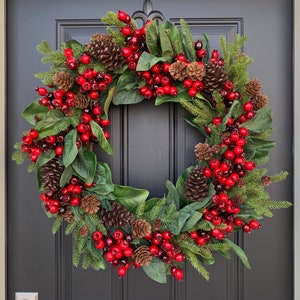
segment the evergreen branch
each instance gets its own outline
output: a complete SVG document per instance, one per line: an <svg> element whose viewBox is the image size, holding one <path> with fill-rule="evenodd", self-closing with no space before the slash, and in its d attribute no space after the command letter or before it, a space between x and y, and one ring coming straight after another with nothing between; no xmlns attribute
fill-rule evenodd
<svg viewBox="0 0 300 300"><path fill-rule="evenodd" d="M82 261L82 267L84 270L88 269L91 264L92 264L92 259L90 254L89 253L85 253L87 254L84 254Z"/></svg>
<svg viewBox="0 0 300 300"><path fill-rule="evenodd" d="M284 180L287 178L288 174L289 173L285 171L281 171L281 172L271 177L272 183Z"/></svg>
<svg viewBox="0 0 300 300"><path fill-rule="evenodd" d="M211 223L205 220L201 220L189 231L192 232L190 231L200 230L209 231L214 228L213 227Z"/></svg>
<svg viewBox="0 0 300 300"><path fill-rule="evenodd" d="M208 281L209 279L209 274L208 272L202 264L201 264L196 255L188 250L186 250L185 249L184 254L191 264L199 273L201 275Z"/></svg>
<svg viewBox="0 0 300 300"><path fill-rule="evenodd" d="M134 214L137 219L141 218L144 213L146 204L146 200L141 201L137 206L136 206Z"/></svg>
<svg viewBox="0 0 300 300"><path fill-rule="evenodd" d="M62 224L63 220L63 217L57 217L54 222L52 227L52 231L53 235L57 233L57 232L60 228Z"/></svg>
<svg viewBox="0 0 300 300"><path fill-rule="evenodd" d="M125 41L124 35L119 32L115 31L113 28L109 27L108 26L107 31L112 37L113 42L114 42L120 45L124 45L124 41Z"/></svg>
<svg viewBox="0 0 300 300"><path fill-rule="evenodd" d="M65 230L65 234L68 235L72 234L72 233L76 227L77 226L77 222L73 220L73 222L69 223L67 226Z"/></svg>
<svg viewBox="0 0 300 300"><path fill-rule="evenodd" d="M37 169L36 164L32 163L28 166L27 171L29 173L30 173L36 170Z"/></svg>
<svg viewBox="0 0 300 300"><path fill-rule="evenodd" d="M187 23L184 19L180 19L180 24L184 39L184 44L186 47L187 53L186 53L189 60L192 61L196 61L196 55L194 47L194 40L191 34L189 27Z"/></svg>
<svg viewBox="0 0 300 300"><path fill-rule="evenodd" d="M166 203L166 198L164 197L148 212L144 214L144 218L151 223L152 222L156 220L160 214L161 210L162 210Z"/></svg>
<svg viewBox="0 0 300 300"><path fill-rule="evenodd" d="M100 230L103 234L107 234L106 228L105 227L101 222L97 214L87 214L85 219L87 223L87 225L89 224L91 225L92 223L92 227L96 228L92 230Z"/></svg>
<svg viewBox="0 0 300 300"><path fill-rule="evenodd" d="M72 258L73 264L76 267L78 267L80 260L81 255L86 245L87 239L88 241L88 236L81 236L78 231L74 239L73 252Z"/></svg>
<svg viewBox="0 0 300 300"><path fill-rule="evenodd" d="M28 154L20 150L19 151L15 151L12 155L11 157L13 161L14 160L17 164L22 164L24 161L28 156Z"/></svg>
<svg viewBox="0 0 300 300"><path fill-rule="evenodd" d="M119 20L118 17L117 13L110 11L107 12L107 13L101 20L108 25L116 27L119 29L121 29L124 25L124 23Z"/></svg>

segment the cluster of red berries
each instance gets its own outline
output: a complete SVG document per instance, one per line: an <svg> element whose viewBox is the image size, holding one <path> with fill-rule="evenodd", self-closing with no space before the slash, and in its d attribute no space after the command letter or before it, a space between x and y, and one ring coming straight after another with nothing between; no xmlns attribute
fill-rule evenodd
<svg viewBox="0 0 300 300"><path fill-rule="evenodd" d="M51 149L54 149L57 156L61 156L63 153L63 147L64 137L68 130L61 134L48 136L42 139L38 139L39 135L38 131L35 129L31 129L27 135L22 136L22 151L29 154L30 160L34 163L35 163L42 152L46 152Z"/></svg>
<svg viewBox="0 0 300 300"><path fill-rule="evenodd" d="M60 191L46 193L42 193L40 197L45 203L45 207L46 211L48 211L52 214L57 214L55 213L63 214L66 210L68 206L78 206L81 202L82 195L82 191L83 187L78 177L74 176L70 179L69 183Z"/></svg>
<svg viewBox="0 0 300 300"><path fill-rule="evenodd" d="M156 231L152 233L146 237L151 243L149 250L152 255L157 257L162 260L166 264L174 264L171 269L172 269L171 273L173 277L180 281L183 280L183 271L175 265L184 261L185 257L180 251L179 247L171 242L173 235L169 230L161 231Z"/></svg>
<svg viewBox="0 0 300 300"><path fill-rule="evenodd" d="M131 23L131 19L129 15L123 11L118 11L118 19L125 24L120 30L124 36L126 45L122 49L122 53L127 62L129 69L136 70L137 64L140 56L143 51L147 49L146 42L146 24L140 29L134 29Z"/></svg>
<svg viewBox="0 0 300 300"><path fill-rule="evenodd" d="M140 94L144 96L147 100L153 97L160 97L165 95L176 96L177 94L177 88L173 85L173 81L174 81L171 77L169 73L169 69L170 65L169 63L157 63L148 71L141 72L141 78L147 83L139 89Z"/></svg>
<svg viewBox="0 0 300 300"><path fill-rule="evenodd" d="M95 248L99 250L103 250L104 256L107 262L108 262L114 267L118 267L118 275L120 278L124 277L129 269L131 264L129 260L133 255L134 251L130 244L132 240L132 236L129 234L124 234L124 232L120 230L116 230L110 235L105 236L101 231L97 231L93 232L92 237L94 241ZM136 267L140 267L134 261L133 264Z"/></svg>
<svg viewBox="0 0 300 300"><path fill-rule="evenodd" d="M62 112L67 113L69 112L71 107L75 106L75 96L74 92L61 90L49 91L44 87L38 87L34 90L42 97L39 101L40 105L48 107L50 109L60 109Z"/></svg>

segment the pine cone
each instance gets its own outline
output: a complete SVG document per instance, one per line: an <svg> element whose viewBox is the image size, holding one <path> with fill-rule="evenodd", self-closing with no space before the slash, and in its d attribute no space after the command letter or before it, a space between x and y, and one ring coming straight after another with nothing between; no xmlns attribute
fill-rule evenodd
<svg viewBox="0 0 300 300"><path fill-rule="evenodd" d="M90 103L90 97L87 95L85 95L81 93L77 93L75 96L75 107L80 108L78 109L83 109L88 107Z"/></svg>
<svg viewBox="0 0 300 300"><path fill-rule="evenodd" d="M196 81L197 80L202 81L202 80L206 73L204 65L201 62L200 64L197 62L191 62L187 67L187 75L192 81Z"/></svg>
<svg viewBox="0 0 300 300"><path fill-rule="evenodd" d="M142 219L138 219L134 221L132 228L132 233L134 237L142 238L149 235L151 232L151 225L146 220Z"/></svg>
<svg viewBox="0 0 300 300"><path fill-rule="evenodd" d="M250 96L254 96L254 97L259 95L262 88L262 86L260 82L257 78L250 80L246 86L246 93Z"/></svg>
<svg viewBox="0 0 300 300"><path fill-rule="evenodd" d="M89 233L89 232L88 228L85 226L84 225L81 229L80 227L79 234L83 237L87 236Z"/></svg>
<svg viewBox="0 0 300 300"><path fill-rule="evenodd" d="M172 79L182 81L186 78L187 74L187 68L185 63L181 61L177 61L173 63L172 63L169 68L169 71L170 75L174 78Z"/></svg>
<svg viewBox="0 0 300 300"><path fill-rule="evenodd" d="M260 109L267 105L269 100L267 96L263 94L261 94L252 98L253 109L255 110L259 110Z"/></svg>
<svg viewBox="0 0 300 300"><path fill-rule="evenodd" d="M122 48L118 44L113 42L111 37L109 35L101 34L95 34L90 41L87 46L89 50L90 54L100 61L104 65L105 69L109 71L113 71L117 69L122 66L125 61L122 52Z"/></svg>
<svg viewBox="0 0 300 300"><path fill-rule="evenodd" d="M81 199L81 207L85 212L89 214L93 214L97 213L99 209L100 203L97 197L93 194L89 194L85 196Z"/></svg>
<svg viewBox="0 0 300 300"><path fill-rule="evenodd" d="M62 71L57 73L53 76L54 85L55 85L60 89L64 91L67 91L73 86L74 80L73 76L69 73Z"/></svg>
<svg viewBox="0 0 300 300"><path fill-rule="evenodd" d="M208 160L212 158L213 154L212 150L209 145L210 144L204 143L205 144L199 143L196 146L195 144L194 152L195 156L200 160Z"/></svg>
<svg viewBox="0 0 300 300"><path fill-rule="evenodd" d="M271 177L267 176L263 176L261 179L261 184L262 182L263 186L267 186L271 184L272 182L272 181Z"/></svg>
<svg viewBox="0 0 300 300"><path fill-rule="evenodd" d="M113 227L117 228L118 227L122 227L131 226L133 223L135 219L133 214L128 211L124 206L116 202L113 202L111 211L105 210L107 209L102 209L100 214L103 224L107 227Z"/></svg>
<svg viewBox="0 0 300 300"><path fill-rule="evenodd" d="M135 250L134 253L134 258L135 262L141 265L142 266L148 266L150 263L153 257L149 250L149 247L147 246L141 246Z"/></svg>
<svg viewBox="0 0 300 300"><path fill-rule="evenodd" d="M74 216L74 215L70 209L69 209L63 214L63 218L66 222L71 223L73 222Z"/></svg>
<svg viewBox="0 0 300 300"><path fill-rule="evenodd" d="M204 199L208 194L208 189L207 178L202 174L202 170L199 166L195 166L191 171L188 176L184 184L185 192L185 196L190 199L194 201L200 201Z"/></svg>
<svg viewBox="0 0 300 300"><path fill-rule="evenodd" d="M233 201L236 205L240 205L244 203L244 200L241 195L236 195L232 198Z"/></svg>
<svg viewBox="0 0 300 300"><path fill-rule="evenodd" d="M243 188L247 185L246 184L245 180L241 179L239 179L237 185L238 188Z"/></svg>
<svg viewBox="0 0 300 300"><path fill-rule="evenodd" d="M53 158L48 162L41 168L41 173L42 186L46 193L56 192L60 187L60 179L62 174L64 170L64 167L59 165L59 162L57 158Z"/></svg>
<svg viewBox="0 0 300 300"><path fill-rule="evenodd" d="M159 219L158 219L154 221L153 226L154 231L160 231L162 225L162 221Z"/></svg>
<svg viewBox="0 0 300 300"><path fill-rule="evenodd" d="M222 147L219 145L214 145L211 149L213 153L217 154L220 153Z"/></svg>
<svg viewBox="0 0 300 300"><path fill-rule="evenodd" d="M203 77L204 89L204 93L206 92L211 93L215 90L219 90L223 88L224 83L228 80L228 76L224 69L222 67L217 64L213 62L210 62L205 65L206 73L207 74Z"/></svg>
<svg viewBox="0 0 300 300"><path fill-rule="evenodd" d="M64 114L69 117L73 116L74 112L74 111L72 107L69 107L65 112L64 110Z"/></svg>

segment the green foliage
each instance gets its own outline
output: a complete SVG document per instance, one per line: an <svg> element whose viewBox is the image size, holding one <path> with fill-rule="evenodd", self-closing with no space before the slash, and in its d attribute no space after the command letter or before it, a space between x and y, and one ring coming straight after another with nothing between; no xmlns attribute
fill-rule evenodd
<svg viewBox="0 0 300 300"><path fill-rule="evenodd" d="M284 180L287 178L288 174L289 173L285 171L281 171L281 172L275 175L271 176L272 183Z"/></svg>
<svg viewBox="0 0 300 300"><path fill-rule="evenodd" d="M28 159L28 154L24 152L23 152L21 147L22 143L19 142L14 144L14 149L16 149L16 150L12 155L12 160L13 160L18 164L22 164L27 157Z"/></svg>
<svg viewBox="0 0 300 300"><path fill-rule="evenodd" d="M209 274L208 272L199 260L197 256L192 252L186 249L183 252L188 260L194 268L198 271L200 275L202 275L204 279L209 280Z"/></svg>
<svg viewBox="0 0 300 300"><path fill-rule="evenodd" d="M180 33L184 50L184 52L189 61L194 62L192 61L196 61L196 56L194 46L194 41L190 31L189 27L187 23L184 19L180 19L180 23L181 27Z"/></svg>
<svg viewBox="0 0 300 300"><path fill-rule="evenodd" d="M148 276L155 281L161 283L166 283L167 281L167 276L166 267L162 260L161 260L158 258L154 257L151 262L148 266L143 266L143 269L147 276Z"/></svg>
<svg viewBox="0 0 300 300"><path fill-rule="evenodd" d="M99 146L108 154L111 155L113 154L113 149L111 145L109 143L105 136L102 128L93 120L92 119L90 123L92 130L93 134L95 135L98 141Z"/></svg>
<svg viewBox="0 0 300 300"><path fill-rule="evenodd" d="M55 234L57 233L61 226L63 222L63 217L56 217L52 227L52 233Z"/></svg>
<svg viewBox="0 0 300 300"><path fill-rule="evenodd" d="M65 58L64 54L60 51L59 50L55 51L52 51L50 44L47 41L43 40L36 48L40 53L44 55L43 59L42 57L42 62L45 63L52 63L57 67L63 67L65 63Z"/></svg>

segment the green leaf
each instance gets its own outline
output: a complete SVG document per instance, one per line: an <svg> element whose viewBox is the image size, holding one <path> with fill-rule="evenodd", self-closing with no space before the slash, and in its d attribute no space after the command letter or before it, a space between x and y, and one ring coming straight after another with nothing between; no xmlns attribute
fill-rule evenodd
<svg viewBox="0 0 300 300"><path fill-rule="evenodd" d="M155 281L161 283L166 283L167 281L167 275L165 265L161 260L155 257L154 257L151 262L148 266L143 266L143 269L144 271L147 275L149 277Z"/></svg>
<svg viewBox="0 0 300 300"><path fill-rule="evenodd" d="M45 164L51 160L51 159L55 157L55 152L52 148L52 150L48 150L47 152L42 152L38 158L37 163L36 161L36 165L37 169L39 169Z"/></svg>
<svg viewBox="0 0 300 300"><path fill-rule="evenodd" d="M96 170L97 162L97 158L95 153L90 151L85 151L83 152L79 152L75 160L73 161L72 166L74 170L80 178L86 182L92 182L94 178Z"/></svg>
<svg viewBox="0 0 300 300"><path fill-rule="evenodd" d="M188 231L193 228L202 217L202 213L198 212L199 211L194 211L187 220L182 228L182 231Z"/></svg>
<svg viewBox="0 0 300 300"><path fill-rule="evenodd" d="M111 155L113 154L113 149L106 138L105 139L104 133L102 129L95 121L91 120L90 124L92 129L93 134L95 135L101 148L108 154Z"/></svg>
<svg viewBox="0 0 300 300"><path fill-rule="evenodd" d="M110 88L106 99L104 105L104 111L106 116L108 116L108 114L109 108L113 98L116 88L115 86Z"/></svg>
<svg viewBox="0 0 300 300"><path fill-rule="evenodd" d="M174 203L176 207L176 209L179 209L179 196L177 191L176 188L171 181L167 180L166 184L166 188L167 186L169 193L168 191L167 199L167 203Z"/></svg>
<svg viewBox="0 0 300 300"><path fill-rule="evenodd" d="M243 127L247 128L251 133L262 133L271 126L272 120L272 111L270 107L266 106L265 107L257 111L255 116L251 119L244 123L243 122Z"/></svg>
<svg viewBox="0 0 300 300"><path fill-rule="evenodd" d="M166 58L162 57L158 57L145 51L144 51L140 57L137 66L136 71L146 71L152 68L156 63L166 61Z"/></svg>
<svg viewBox="0 0 300 300"><path fill-rule="evenodd" d="M146 200L150 192L144 189L139 189L128 186L124 186L115 184L114 187L114 191L113 193L116 198L116 201L123 205L130 211L132 211L136 205L145 200Z"/></svg>
<svg viewBox="0 0 300 300"><path fill-rule="evenodd" d="M72 163L75 159L78 153L78 149L76 144L77 134L77 129L74 128L65 136L64 141L63 163L65 166L66 167L67 167L72 164Z"/></svg>
<svg viewBox="0 0 300 300"><path fill-rule="evenodd" d="M253 137L250 139L248 139L247 143L244 149L246 156L246 157L249 161L250 159L254 161L262 157L264 157L268 156L271 149L275 146L275 142L273 141L267 141L257 138Z"/></svg>
<svg viewBox="0 0 300 300"><path fill-rule="evenodd" d="M179 84L175 87L177 87L177 95L174 96L166 95L160 97L156 97L155 104L157 106L167 102L173 102L177 103L181 101L183 98L187 98L188 97L187 93L187 89L186 89L181 85Z"/></svg>
<svg viewBox="0 0 300 300"><path fill-rule="evenodd" d="M71 166L69 166L65 168L61 176L60 181L60 187L62 187L68 183L69 183L71 178L72 178L73 172L73 170Z"/></svg>
<svg viewBox="0 0 300 300"><path fill-rule="evenodd" d="M25 108L22 115L28 123L29 122L31 125L35 125L36 124L36 120L35 118L37 117L42 119L43 117L49 109L48 108L48 107L40 105L38 102L40 100L35 100L35 101Z"/></svg>
<svg viewBox="0 0 300 300"><path fill-rule="evenodd" d="M245 253L240 247L230 240L226 238L222 240L235 252L235 253L241 260L245 266L246 267L249 269L251 269L248 259Z"/></svg>
<svg viewBox="0 0 300 300"><path fill-rule="evenodd" d="M191 166L187 168L183 171L183 172L179 177L177 180L176 184L176 188L179 195L179 198L181 206L184 205L185 205L190 202L185 196L185 191L184 184L190 172L193 168L195 166Z"/></svg>
<svg viewBox="0 0 300 300"><path fill-rule="evenodd" d="M167 60L169 62L171 62L172 59L174 54L173 51L172 45L170 40L163 27L163 26L160 25L159 28L159 32L160 42L162 54L161 56Z"/></svg>
<svg viewBox="0 0 300 300"><path fill-rule="evenodd" d="M155 56L160 56L160 49L158 49L158 35L155 22L152 21L151 23L146 25L146 43L150 53Z"/></svg>

